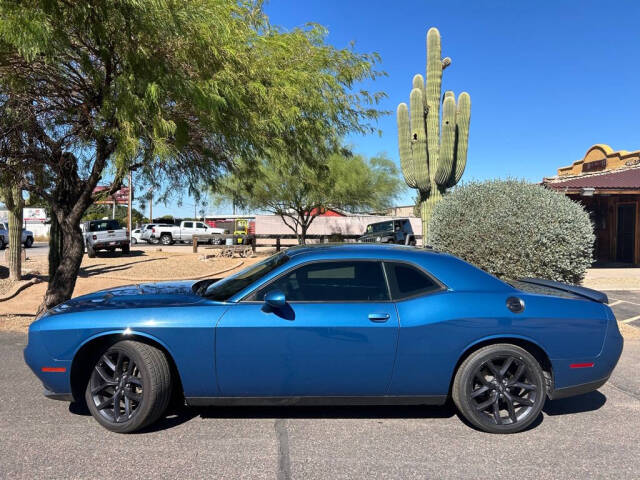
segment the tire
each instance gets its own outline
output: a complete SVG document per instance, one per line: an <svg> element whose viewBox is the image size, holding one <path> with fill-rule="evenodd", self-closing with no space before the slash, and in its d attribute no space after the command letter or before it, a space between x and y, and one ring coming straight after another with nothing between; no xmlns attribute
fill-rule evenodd
<svg viewBox="0 0 640 480"><path fill-rule="evenodd" d="M0 237L0 250L4 250L6 248L6 244L3 237Z"/></svg>
<svg viewBox="0 0 640 480"><path fill-rule="evenodd" d="M138 243L136 238L135 237L131 237L131 243L132 245L136 245Z"/></svg>
<svg viewBox="0 0 640 480"><path fill-rule="evenodd" d="M153 245L156 245L160 243L159 239L155 238L150 238L147 242Z"/></svg>
<svg viewBox="0 0 640 480"><path fill-rule="evenodd" d="M467 357L457 370L452 389L453 401L464 418L477 428L490 433L516 433L525 429L539 417L546 398L546 385L542 369L536 359L528 352L520 347L510 344L494 344L479 349Z"/></svg>
<svg viewBox="0 0 640 480"><path fill-rule="evenodd" d="M128 245L122 247L122 252L125 253L130 253L130 246Z"/></svg>
<svg viewBox="0 0 640 480"><path fill-rule="evenodd" d="M119 433L132 433L154 423L166 410L171 398L172 390L171 374L168 360L162 351L150 345L129 340L116 343L101 353L95 362L90 374L85 393L85 400L92 416L104 427L111 431Z"/></svg>
<svg viewBox="0 0 640 480"><path fill-rule="evenodd" d="M160 239L160 242L164 245L170 245L173 243L171 235L167 234L163 234Z"/></svg>
<svg viewBox="0 0 640 480"><path fill-rule="evenodd" d="M86 246L87 254L88 258L95 258L96 254L96 251L89 245Z"/></svg>
<svg viewBox="0 0 640 480"><path fill-rule="evenodd" d="M33 245L34 241L32 237L27 237L27 238L24 243L24 246L25 248L29 248Z"/></svg>

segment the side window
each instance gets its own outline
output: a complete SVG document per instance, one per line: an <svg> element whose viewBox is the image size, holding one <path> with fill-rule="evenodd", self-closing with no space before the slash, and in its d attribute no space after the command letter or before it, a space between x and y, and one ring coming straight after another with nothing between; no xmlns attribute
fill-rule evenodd
<svg viewBox="0 0 640 480"><path fill-rule="evenodd" d="M184 222L183 227L184 228L193 228L193 222Z"/></svg>
<svg viewBox="0 0 640 480"><path fill-rule="evenodd" d="M392 297L395 300L401 300L406 298L439 290L441 287L436 281L417 268L404 263L385 262L385 266L386 270Z"/></svg>
<svg viewBox="0 0 640 480"><path fill-rule="evenodd" d="M196 228L206 228L206 227L202 222L201 224L200 222L196 224Z"/></svg>
<svg viewBox="0 0 640 480"><path fill-rule="evenodd" d="M303 265L287 273L259 290L251 299L261 301L267 292L276 289L282 290L288 301L333 301L337 302L362 301L382 301L390 299L388 293L381 262L375 261L337 261L335 262L320 262Z"/></svg>

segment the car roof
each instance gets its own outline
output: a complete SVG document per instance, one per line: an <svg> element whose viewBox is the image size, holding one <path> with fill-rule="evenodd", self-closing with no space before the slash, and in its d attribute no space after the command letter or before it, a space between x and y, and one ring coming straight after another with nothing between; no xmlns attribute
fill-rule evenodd
<svg viewBox="0 0 640 480"><path fill-rule="evenodd" d="M299 245L288 248L286 252L288 256L292 258L300 256L323 254L334 254L337 256L347 256L355 254L359 256L377 258L381 255L390 254L394 256L406 254L411 255L434 254L440 254L440 252L434 250L430 247L424 248L394 244L358 243L325 243L323 244Z"/></svg>

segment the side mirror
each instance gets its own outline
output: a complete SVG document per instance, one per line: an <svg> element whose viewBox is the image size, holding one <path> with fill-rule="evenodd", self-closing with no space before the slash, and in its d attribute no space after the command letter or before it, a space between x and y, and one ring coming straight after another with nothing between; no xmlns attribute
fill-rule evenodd
<svg viewBox="0 0 640 480"><path fill-rule="evenodd" d="M264 300L266 304L272 308L276 308L276 309L284 307L286 304L286 298L284 293L280 290L271 290L265 294Z"/></svg>

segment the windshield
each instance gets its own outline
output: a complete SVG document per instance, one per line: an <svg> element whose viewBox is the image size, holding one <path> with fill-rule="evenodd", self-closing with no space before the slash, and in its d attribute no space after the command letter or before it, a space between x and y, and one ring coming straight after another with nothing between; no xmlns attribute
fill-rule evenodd
<svg viewBox="0 0 640 480"><path fill-rule="evenodd" d="M392 231L393 229L393 221L389 221L385 222L382 222L368 225L367 228L367 233L375 233L388 231Z"/></svg>
<svg viewBox="0 0 640 480"><path fill-rule="evenodd" d="M272 256L241 271L233 275L223 279L208 286L203 296L214 301L226 301L234 295L280 266L289 261L289 257L283 252Z"/></svg>

